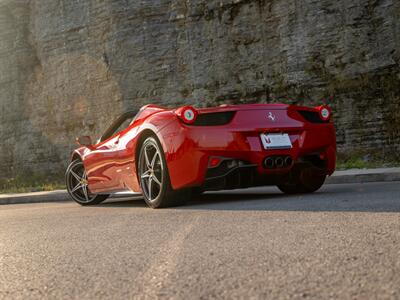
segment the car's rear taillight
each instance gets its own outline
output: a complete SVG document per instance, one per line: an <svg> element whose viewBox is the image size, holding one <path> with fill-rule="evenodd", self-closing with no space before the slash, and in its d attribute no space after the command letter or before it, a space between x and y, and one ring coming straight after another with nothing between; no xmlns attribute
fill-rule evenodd
<svg viewBox="0 0 400 300"><path fill-rule="evenodd" d="M182 121L187 124L193 124L196 120L198 113L195 108L194 108L191 106L183 106L185 107L178 108L175 112Z"/></svg>
<svg viewBox="0 0 400 300"><path fill-rule="evenodd" d="M320 119L324 121L326 121L330 120L331 116L331 111L330 107L326 106L327 105L323 105L316 108L318 110Z"/></svg>

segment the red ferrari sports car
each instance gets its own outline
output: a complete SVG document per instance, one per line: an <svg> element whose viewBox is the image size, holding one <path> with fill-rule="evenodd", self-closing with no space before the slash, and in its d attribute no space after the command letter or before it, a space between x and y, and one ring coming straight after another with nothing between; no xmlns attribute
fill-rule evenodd
<svg viewBox="0 0 400 300"><path fill-rule="evenodd" d="M67 189L72 198L81 205L98 204L107 198L110 194L123 191L141 192L146 202L150 207L157 208L183 204L189 198L191 193L200 193L204 191L242 188L265 185L275 185L285 193L309 193L318 190L323 184L326 177L334 172L336 161L336 136L330 108L328 106L310 107L280 104L249 104L245 105L222 105L218 107L197 109L191 106L186 106L175 109L165 108L153 105L146 105L138 111L130 111L123 114L107 129L97 142L93 143L88 135L76 139L80 147L73 152L66 174Z"/></svg>

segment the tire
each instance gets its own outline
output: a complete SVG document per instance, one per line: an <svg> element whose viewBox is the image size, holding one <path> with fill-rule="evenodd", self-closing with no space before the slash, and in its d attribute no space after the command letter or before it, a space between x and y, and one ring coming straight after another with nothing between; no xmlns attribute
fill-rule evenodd
<svg viewBox="0 0 400 300"><path fill-rule="evenodd" d="M190 189L180 190L173 190L170 183L170 180L164 153L158 140L154 136L149 136L141 145L138 163L138 176L144 199L148 206L154 208L172 207L175 206L183 205L190 196Z"/></svg>
<svg viewBox="0 0 400 300"><path fill-rule="evenodd" d="M65 177L67 190L72 199L79 204L84 206L89 205L93 205L98 204L102 202L107 199L109 195L101 194L102 195L94 194L90 193L87 182L87 177L85 169L83 164L81 160L73 160L67 168Z"/></svg>
<svg viewBox="0 0 400 300"><path fill-rule="evenodd" d="M287 194L293 194L312 193L320 189L324 183L327 175L321 173L313 168L306 168L296 172L292 173L286 181L279 184L277 186L281 191Z"/></svg>
<svg viewBox="0 0 400 300"><path fill-rule="evenodd" d="M200 188L196 187L194 188L192 188L191 191L191 195L197 197L201 196L204 192L205 191Z"/></svg>

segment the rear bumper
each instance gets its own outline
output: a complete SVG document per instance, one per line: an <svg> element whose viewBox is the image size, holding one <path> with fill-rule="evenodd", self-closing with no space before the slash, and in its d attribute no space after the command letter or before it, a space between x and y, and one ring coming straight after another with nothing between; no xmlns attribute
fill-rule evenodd
<svg viewBox="0 0 400 300"><path fill-rule="evenodd" d="M171 123L160 132L165 153L172 187L176 189L188 187L202 186L206 189L222 189L227 181L238 181L238 187L245 187L258 185L256 178L263 178L262 182L274 184L276 180L289 172L293 167L306 163L316 163L318 168L328 175L334 173L336 161L336 145L335 130L333 124L315 124L301 123L302 126L273 128L250 128L236 127L232 125L220 126L186 126L178 121ZM292 149L272 150L264 150L259 134L267 132L284 132L289 134L292 145ZM215 156L242 161L245 165L236 168L218 176L209 176L208 162L211 156ZM290 165L277 168L270 168L265 166L266 157L289 157L294 161Z"/></svg>

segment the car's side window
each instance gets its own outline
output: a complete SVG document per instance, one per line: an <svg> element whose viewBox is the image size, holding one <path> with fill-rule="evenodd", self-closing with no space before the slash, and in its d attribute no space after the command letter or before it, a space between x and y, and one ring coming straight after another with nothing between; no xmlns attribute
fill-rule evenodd
<svg viewBox="0 0 400 300"><path fill-rule="evenodd" d="M131 118L127 118L125 121L124 120L121 124L114 132L113 135L123 130L128 127L131 122L133 118L134 117L129 117Z"/></svg>
<svg viewBox="0 0 400 300"><path fill-rule="evenodd" d="M136 117L138 111L132 111L125 113L118 118L105 132L101 137L98 142L103 142L117 133L128 127L131 123Z"/></svg>

